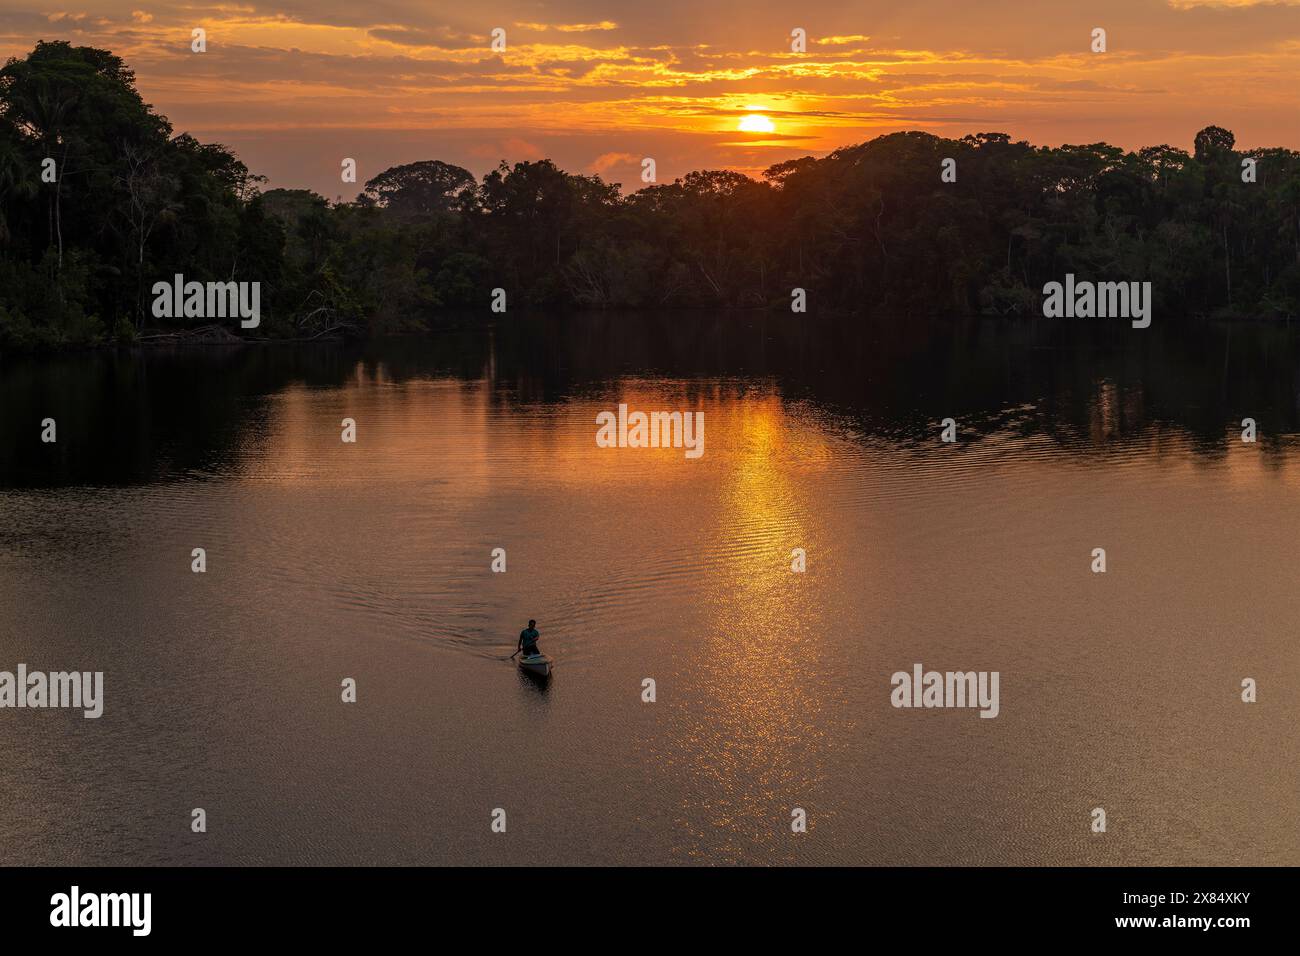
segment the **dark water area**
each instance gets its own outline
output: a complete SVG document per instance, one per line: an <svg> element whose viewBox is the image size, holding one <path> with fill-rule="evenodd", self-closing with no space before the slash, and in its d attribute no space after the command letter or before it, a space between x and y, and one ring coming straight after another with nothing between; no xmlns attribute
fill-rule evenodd
<svg viewBox="0 0 1300 956"><path fill-rule="evenodd" d="M81 353L0 361L0 669L103 670L105 715L0 708L0 842L10 863L411 863L1300 864L1296 538L1300 525L1300 329L1269 325L970 320L815 324L802 316L612 313L518 318L426 336L364 343ZM691 461L678 449L597 448L595 416L620 405L705 412L705 454ZM1000 713L892 708L890 674L924 667L1001 673ZM530 616L557 665L550 682L535 682L504 659ZM190 832L192 808L207 810L208 833ZM1241 702L1242 679L1259 681L1258 703ZM1108 833L1090 832L1094 807L1107 809ZM792 808L808 812L808 833L791 833ZM357 680L357 703L340 702L342 679ZM206 548L207 572L191 573L192 548ZM1089 570L1095 547L1107 549L1106 574ZM955 419L958 442L940 442L942 419ZM357 443L340 442L342 419L356 421ZM1245 417L1257 421L1258 442L1240 440ZM509 553L506 573L489 568L496 547ZM807 572L791 572L792 549L807 552ZM40 441L45 418L57 421L57 443ZM507 811L507 833L490 830L495 809Z"/></svg>
<svg viewBox="0 0 1300 956"><path fill-rule="evenodd" d="M0 361L0 439L9 452L0 464L0 485L13 487L136 482L221 467L223 457L258 429L257 401L287 387L339 388L358 375L381 375L395 385L433 375L489 385L494 403L556 403L613 377L633 375L709 383L719 379L760 380L785 396L833 408L866 433L903 441L928 442L941 419L952 416L972 438L1012 420L1025 434L1040 432L1066 444L1102 438L1116 439L1159 425L1178 428L1203 454L1222 454L1225 429L1249 415L1261 423L1260 445L1266 452L1300 430L1300 326L1195 322L1135 331L1118 322L971 320L864 321L851 327L752 313L719 316L689 313L589 313L578 316L528 316L495 326L482 324L427 337L379 340L369 343L102 351ZM30 422L49 416L85 437L52 453ZM1107 395L1107 421L1096 432L1099 395Z"/></svg>

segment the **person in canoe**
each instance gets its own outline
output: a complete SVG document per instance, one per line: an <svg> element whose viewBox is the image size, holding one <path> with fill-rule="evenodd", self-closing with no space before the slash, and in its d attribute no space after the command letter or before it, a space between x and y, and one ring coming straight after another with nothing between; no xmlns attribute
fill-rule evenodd
<svg viewBox="0 0 1300 956"><path fill-rule="evenodd" d="M519 638L517 653L521 651L525 657L536 655L539 653L537 642L540 636L538 631L535 626L537 621L530 619L528 623L528 627L521 632Z"/></svg>

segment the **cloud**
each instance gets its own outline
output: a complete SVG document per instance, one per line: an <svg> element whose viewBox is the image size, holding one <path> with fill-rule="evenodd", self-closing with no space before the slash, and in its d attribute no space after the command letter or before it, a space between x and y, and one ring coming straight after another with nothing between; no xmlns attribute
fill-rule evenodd
<svg viewBox="0 0 1300 956"><path fill-rule="evenodd" d="M614 167L624 165L639 165L640 159L634 154L623 152L608 152L599 156L587 167L589 171L598 174L603 174Z"/></svg>
<svg viewBox="0 0 1300 956"><path fill-rule="evenodd" d="M477 158L493 160L505 160L509 162L528 161L537 161L547 158L547 154L537 145L518 137L509 137L499 141L479 144L470 148L469 153Z"/></svg>
<svg viewBox="0 0 1300 956"><path fill-rule="evenodd" d="M0 0L0 58L26 55L38 39L61 39L114 51L135 71L143 97L181 129L231 145L256 169L265 168L281 184L337 189L337 158L374 143L368 169L431 157L472 164L480 172L501 160L554 158L568 169L608 170L632 157L655 155L661 179L697 168L742 168L755 162L735 131L737 113L758 102L779 126L763 142L790 142L789 156L823 152L882 133L914 127L949 136L995 129L1038 143L1108 140L1129 148L1163 141L1189 146L1195 131L1211 121L1231 127L1244 145L1298 145L1300 128L1293 92L1300 80L1300 0L1246 4L1231 0L1091 0L1086 18L1075 0L1039 0L1028 14L1010 0L957 5L941 0L914 0L864 22L859 9L833 0L805 0L796 18L758 5L744 16L693 0L603 6L594 0L488 0L464 9L413 0L187 0L85 0L75 5ZM1087 47L1093 25L1107 27L1110 53L1094 56ZM790 27L809 28L809 51L799 56L788 49ZM188 32L196 24L208 28L208 53L191 55ZM488 33L497 23L511 28L507 51L491 52ZM615 8L619 21L600 19Z"/></svg>
<svg viewBox="0 0 1300 956"><path fill-rule="evenodd" d="M834 36L819 38L814 38L814 44L819 45L843 45L855 43L862 43L870 40L871 37L864 35L848 35L844 36Z"/></svg>
<svg viewBox="0 0 1300 956"><path fill-rule="evenodd" d="M1169 0L1170 6L1175 9L1185 9L1195 7L1220 7L1231 8L1248 7L1269 4L1299 4L1300 0Z"/></svg>
<svg viewBox="0 0 1300 956"><path fill-rule="evenodd" d="M534 32L542 32L551 30L569 33L577 33L614 30L618 28L618 24L610 21L603 21L596 23L550 24L526 22L516 22L515 26Z"/></svg>
<svg viewBox="0 0 1300 956"><path fill-rule="evenodd" d="M398 45L418 47L434 47L442 49L485 49L488 45L488 38L479 35L458 33L445 26L439 26L425 29L390 25L370 28L367 32L371 37Z"/></svg>

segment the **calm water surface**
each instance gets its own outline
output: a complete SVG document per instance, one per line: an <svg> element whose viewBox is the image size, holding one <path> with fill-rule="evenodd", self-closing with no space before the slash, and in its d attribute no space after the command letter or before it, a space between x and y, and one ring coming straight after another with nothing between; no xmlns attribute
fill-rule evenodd
<svg viewBox="0 0 1300 956"><path fill-rule="evenodd" d="M1138 332L1099 325L968 323L819 331L764 317L574 316L371 345L106 354L0 361L0 668L104 670L106 715L94 721L66 711L0 710L0 855L5 863L383 863L1300 864L1300 654L1300 350L1288 329L1208 326ZM918 662L931 669L1000 671L1002 714L891 708L889 675ZM594 416L618 405L705 412L705 454L596 448ZM541 686L504 661L527 618L535 616L557 673ZM941 418L958 419L960 444L938 442ZM1107 808L1109 833L1089 833L1089 810ZM808 810L809 833L790 834L791 807ZM1259 680L1259 703L1239 702L1242 677ZM1092 548L1107 548L1108 574L1089 573ZM57 445L39 443L42 418L58 420ZM1239 441L1244 416L1259 420L1258 444ZM342 678L357 679L359 703L340 703ZM208 833L190 833L191 808L207 810ZM207 549L208 573L190 573L192 548ZM340 442L341 419L357 420L357 444ZM507 574L488 570L495 547L507 549ZM790 572L791 549L807 550L807 573ZM507 809L507 834L488 828L496 807ZM657 703L641 702L645 677L657 681Z"/></svg>

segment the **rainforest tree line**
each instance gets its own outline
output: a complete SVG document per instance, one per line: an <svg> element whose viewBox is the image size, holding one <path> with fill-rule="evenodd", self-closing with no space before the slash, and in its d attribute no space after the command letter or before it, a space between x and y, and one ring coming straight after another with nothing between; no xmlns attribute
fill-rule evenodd
<svg viewBox="0 0 1300 956"><path fill-rule="evenodd" d="M1196 135L1193 153L1162 144L1130 152L1105 144L1035 147L995 132L953 140L910 131L771 166L760 180L713 169L624 195L617 184L563 171L547 160L501 165L482 178L436 159L391 168L369 180L356 202L332 204L308 190L270 189L226 148L179 134L141 99L125 63L107 51L44 41L0 70L0 348L42 348L134 339L207 321L153 318L151 286L178 273L197 281L260 281L263 322L253 335L289 338L333 333L378 334L425 329L443 314L488 313L493 288L505 288L510 308L788 308L792 288L805 288L810 311L837 314L991 313L1039 314L1042 284L1071 273L1098 281L1152 281L1157 316L1290 317L1300 311L1300 153L1280 148L1237 150L1231 132L1211 125ZM941 181L943 160L955 159L956 182ZM1246 158L1254 161L1254 182L1242 181Z"/></svg>

